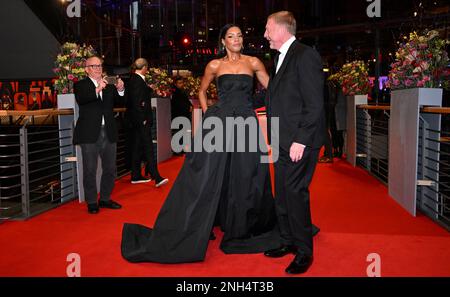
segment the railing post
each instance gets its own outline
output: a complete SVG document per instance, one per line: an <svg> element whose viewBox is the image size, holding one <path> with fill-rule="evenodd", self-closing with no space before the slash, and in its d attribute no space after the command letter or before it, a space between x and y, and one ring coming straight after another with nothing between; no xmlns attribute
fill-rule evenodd
<svg viewBox="0 0 450 297"><path fill-rule="evenodd" d="M438 220L438 215L440 211L439 206L439 171L440 145L439 141L440 137L440 132L441 115L433 114L419 113L419 124L423 123L421 132L419 128L419 138L423 139L419 150L421 153L421 167L418 166L417 185L417 194L420 201L419 208L433 218Z"/></svg>
<svg viewBox="0 0 450 297"><path fill-rule="evenodd" d="M362 116L362 119L365 126L364 130L358 132L358 126L357 129L357 137L363 145L359 148L357 144L356 156L357 160L362 158L365 163L366 170L371 172L371 164L370 159L371 161L372 141L372 119L367 109L361 110L356 109L358 114L359 112Z"/></svg>
<svg viewBox="0 0 450 297"><path fill-rule="evenodd" d="M420 160L420 167L418 162L417 171L417 178L418 182L417 191L417 202L420 202L419 208L423 209L424 193L423 189L424 188L419 185L419 180L424 180L424 172L425 156L426 152L425 148L426 128L426 123L423 118L419 116L419 134L418 151L420 154L420 158L417 159Z"/></svg>
<svg viewBox="0 0 450 297"><path fill-rule="evenodd" d="M70 166L71 166L71 170L72 172L71 176L72 182L72 189L73 197L77 197L75 196L79 195L78 188L78 181L77 164L76 162L72 162ZM74 146L72 146L72 156L76 156L76 147ZM74 135L74 125L71 125L71 135Z"/></svg>
<svg viewBox="0 0 450 297"><path fill-rule="evenodd" d="M355 95L353 96L347 96L347 121L346 119L347 127L347 140L346 147L347 161L354 166L356 165L357 151L357 105L363 104L367 104L367 95Z"/></svg>
<svg viewBox="0 0 450 297"><path fill-rule="evenodd" d="M20 128L20 155L21 177L21 183L22 205L22 213L25 219L30 216L30 203L29 180L28 156L28 143L27 128L25 124L24 126Z"/></svg>

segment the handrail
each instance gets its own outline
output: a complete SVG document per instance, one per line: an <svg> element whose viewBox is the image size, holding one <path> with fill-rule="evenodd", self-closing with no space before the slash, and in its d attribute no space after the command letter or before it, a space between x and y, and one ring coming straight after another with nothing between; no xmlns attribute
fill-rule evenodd
<svg viewBox="0 0 450 297"><path fill-rule="evenodd" d="M70 115L74 114L73 109L43 109L39 110L22 111L12 110L0 110L0 116L38 116L59 115ZM125 112L127 108L114 108L113 112Z"/></svg>
<svg viewBox="0 0 450 297"><path fill-rule="evenodd" d="M423 107L422 109L421 107L421 112L428 113L446 114L450 114L450 107Z"/></svg>
<svg viewBox="0 0 450 297"><path fill-rule="evenodd" d="M73 115L73 109L42 109L40 110L27 111L5 110L0 110L0 116L34 116L57 115ZM420 112L433 113L450 114L450 107L422 107ZM355 106L359 109L376 110L390 110L390 105L372 105L362 104L364 105L359 105ZM126 108L114 108L113 111L116 112L126 112Z"/></svg>
<svg viewBox="0 0 450 297"><path fill-rule="evenodd" d="M390 110L390 106L388 105L371 105L363 104L361 105L356 105L356 108L360 109L375 110Z"/></svg>
<svg viewBox="0 0 450 297"><path fill-rule="evenodd" d="M426 113L445 114L450 114L450 107L435 107L423 106L420 111ZM370 105L362 104L364 105L359 105L355 106L359 109L376 110L390 110L390 106L388 105Z"/></svg>
<svg viewBox="0 0 450 297"><path fill-rule="evenodd" d="M13 110L0 110L0 116L37 116L56 115L68 115L73 114L73 110L71 109L42 109L40 110L21 111Z"/></svg>

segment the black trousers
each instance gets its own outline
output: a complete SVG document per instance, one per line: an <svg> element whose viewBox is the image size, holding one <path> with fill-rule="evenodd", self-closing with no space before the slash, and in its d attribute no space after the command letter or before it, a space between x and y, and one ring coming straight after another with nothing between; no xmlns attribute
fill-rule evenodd
<svg viewBox="0 0 450 297"><path fill-rule="evenodd" d="M289 156L289 153L281 149L278 161L275 164L275 207L280 228L283 245L293 245L297 247L299 252L309 255L313 255L313 243L312 226L310 208L310 197L309 188L316 166L319 153L319 149L312 149L306 146L302 159L296 163L292 162Z"/></svg>
<svg viewBox="0 0 450 297"><path fill-rule="evenodd" d="M141 162L143 158L147 164L147 168L150 175L153 179L157 180L161 178L157 168L157 162L154 155L153 144L151 133L151 127L148 123L145 125L135 126L133 133L133 147L132 152L131 171L131 175L132 179L137 179L142 177L141 168Z"/></svg>
<svg viewBox="0 0 450 297"><path fill-rule="evenodd" d="M85 196L85 201L89 204L97 204L97 192L96 177L98 161L98 157L100 156L102 165L102 173L100 187L100 201L109 201L113 189L116 176L116 142L113 143L108 140L104 127L102 127L96 143L80 144L82 152L83 164L83 184Z"/></svg>

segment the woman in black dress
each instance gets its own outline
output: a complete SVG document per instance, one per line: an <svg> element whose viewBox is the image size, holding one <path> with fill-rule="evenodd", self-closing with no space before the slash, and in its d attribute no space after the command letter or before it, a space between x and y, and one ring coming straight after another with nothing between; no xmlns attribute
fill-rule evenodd
<svg viewBox="0 0 450 297"><path fill-rule="evenodd" d="M127 223L123 226L122 242L122 256L130 262L148 262L171 263L192 262L204 260L212 228L216 222L224 233L220 248L226 253L258 253L280 246L269 172L269 164L262 162L263 153L261 149L249 150L251 134L262 137L258 125L256 131L247 130L244 138L237 137L234 130L234 151L227 147L224 140L224 151L207 152L204 148L201 152L196 152L196 148L187 153L184 163L165 202L160 211L153 228ZM258 122L252 104L253 81L255 76L263 86L267 87L269 77L261 61L257 58L242 54L243 39L241 31L236 25L226 25L221 32L219 47L223 49L225 56L212 60L206 67L199 93L199 98L204 115L203 121L213 118L222 120L224 135L231 135L231 129L226 128L226 119L240 119ZM219 102L208 108L206 102L206 90L213 79L217 80ZM245 151L236 152L236 148L245 143ZM203 137L207 137L211 130L203 129Z"/></svg>

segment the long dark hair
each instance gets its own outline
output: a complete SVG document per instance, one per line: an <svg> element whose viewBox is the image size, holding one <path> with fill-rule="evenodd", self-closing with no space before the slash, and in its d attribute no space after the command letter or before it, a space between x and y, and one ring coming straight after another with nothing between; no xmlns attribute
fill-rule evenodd
<svg viewBox="0 0 450 297"><path fill-rule="evenodd" d="M222 27L222 28L220 31L218 43L218 52L217 56L220 58L225 56L226 55L226 51L224 46L222 43L222 39L225 39L226 34L229 29L233 27L236 27L240 29L240 27L239 26L235 24L229 23Z"/></svg>

